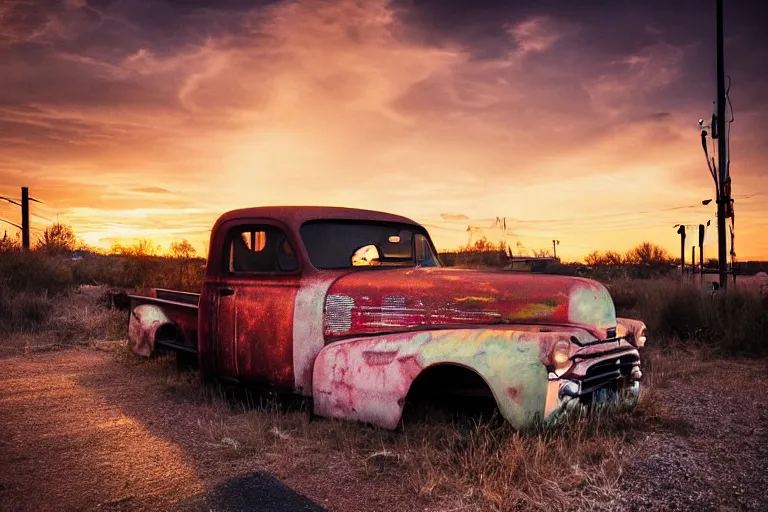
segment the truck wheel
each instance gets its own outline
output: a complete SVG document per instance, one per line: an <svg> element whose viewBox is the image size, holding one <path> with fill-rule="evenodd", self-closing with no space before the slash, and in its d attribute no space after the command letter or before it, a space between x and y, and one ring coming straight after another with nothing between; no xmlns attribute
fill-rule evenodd
<svg viewBox="0 0 768 512"><path fill-rule="evenodd" d="M205 384L209 384L215 381L215 375L213 369L209 360L198 361L198 363L200 380Z"/></svg>
<svg viewBox="0 0 768 512"><path fill-rule="evenodd" d="M191 370L197 367L197 358L196 354L192 354L187 352L177 351L176 354L176 361L177 369L182 372L186 372Z"/></svg>

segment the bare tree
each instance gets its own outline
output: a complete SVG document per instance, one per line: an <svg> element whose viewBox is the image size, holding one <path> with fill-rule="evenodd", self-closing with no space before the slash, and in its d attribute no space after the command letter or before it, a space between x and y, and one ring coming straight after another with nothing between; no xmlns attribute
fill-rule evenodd
<svg viewBox="0 0 768 512"><path fill-rule="evenodd" d="M590 266L617 266L626 263L626 258L617 252L615 251L609 250L604 252L598 251L594 251L585 257L585 263Z"/></svg>
<svg viewBox="0 0 768 512"><path fill-rule="evenodd" d="M636 264L652 265L665 264L671 262L672 258L666 249L650 242L643 242L626 253L625 258L625 262Z"/></svg>
<svg viewBox="0 0 768 512"><path fill-rule="evenodd" d="M497 245L487 239L486 237L482 237L474 242L472 245L466 245L459 248L457 252L498 252L496 251L506 252L506 242L500 241Z"/></svg>
<svg viewBox="0 0 768 512"><path fill-rule="evenodd" d="M196 251L192 245L188 240L184 239L179 242L173 242L170 246L170 252L173 258L178 260L178 288L184 288L185 284L189 282L189 277L192 271L191 260L195 255Z"/></svg>
<svg viewBox="0 0 768 512"><path fill-rule="evenodd" d="M3 236L0 240L0 252L7 252L16 251L21 249L21 245L18 236L16 239L9 237L6 230Z"/></svg>
<svg viewBox="0 0 768 512"><path fill-rule="evenodd" d="M626 257L615 251L607 250L603 255L604 260L606 265L623 265L626 261Z"/></svg>
<svg viewBox="0 0 768 512"><path fill-rule="evenodd" d="M196 255L196 251L190 242L183 238L180 242L175 242L171 243L170 247L170 251L173 257L181 259L190 259Z"/></svg>
<svg viewBox="0 0 768 512"><path fill-rule="evenodd" d="M35 250L56 254L73 251L77 245L77 239L72 229L66 224L56 223L45 229L41 238L39 238L35 246Z"/></svg>
<svg viewBox="0 0 768 512"><path fill-rule="evenodd" d="M112 245L109 252L112 254L124 256L134 256L138 257L145 256L156 256L160 251L160 245L156 246L150 241L142 238L132 245L126 246L116 243Z"/></svg>

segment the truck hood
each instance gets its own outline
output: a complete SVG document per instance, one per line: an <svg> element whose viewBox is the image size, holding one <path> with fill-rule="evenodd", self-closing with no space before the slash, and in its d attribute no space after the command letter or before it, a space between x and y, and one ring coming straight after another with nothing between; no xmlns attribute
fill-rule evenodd
<svg viewBox="0 0 768 512"><path fill-rule="evenodd" d="M613 302L607 289L600 283L589 279L559 276L437 268L371 269L354 271L340 278L330 287L326 300L325 334L332 337L369 332L390 332L435 326L508 323L571 326L584 328L600 339L608 337L608 330L616 327L616 316Z"/></svg>

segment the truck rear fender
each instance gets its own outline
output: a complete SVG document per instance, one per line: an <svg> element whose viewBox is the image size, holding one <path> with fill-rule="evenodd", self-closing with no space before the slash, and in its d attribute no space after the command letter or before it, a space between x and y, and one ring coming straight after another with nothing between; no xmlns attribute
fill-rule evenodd
<svg viewBox="0 0 768 512"><path fill-rule="evenodd" d="M163 326L176 326L169 317L168 317L160 306L151 304L143 304L137 306L131 310L129 324L129 348L135 354L148 357L153 352L157 333Z"/></svg>
<svg viewBox="0 0 768 512"><path fill-rule="evenodd" d="M344 340L326 346L318 355L313 369L313 392L315 413L321 416L352 419L390 429L396 428L401 419L406 398L412 384L423 371L436 365L455 365L471 370L486 382L503 416L516 427L522 427L544 414L548 388L548 373L544 365L556 333L543 333L501 328L456 329L413 332Z"/></svg>

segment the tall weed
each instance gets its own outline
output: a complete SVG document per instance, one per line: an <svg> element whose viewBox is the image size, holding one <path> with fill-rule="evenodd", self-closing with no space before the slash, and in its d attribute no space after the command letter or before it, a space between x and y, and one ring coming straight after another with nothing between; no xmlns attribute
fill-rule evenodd
<svg viewBox="0 0 768 512"><path fill-rule="evenodd" d="M643 320L648 327L651 340L662 340L667 344L683 343L696 345L722 353L737 354L768 355L768 302L758 291L737 287L713 294L705 291L697 285L672 279L642 280L617 280L607 284L613 298L619 316L633 317Z"/></svg>

